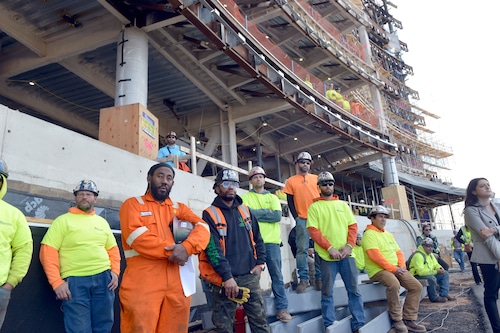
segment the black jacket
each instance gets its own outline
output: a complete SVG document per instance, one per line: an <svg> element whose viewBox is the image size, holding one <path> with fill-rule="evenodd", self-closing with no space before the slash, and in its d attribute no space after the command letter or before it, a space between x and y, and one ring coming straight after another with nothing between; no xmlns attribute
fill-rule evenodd
<svg viewBox="0 0 500 333"><path fill-rule="evenodd" d="M227 235L225 238L225 246L226 252L224 256L220 242L221 237L215 223L212 219L206 209L203 213L203 220L207 222L210 228L211 239L205 251L210 262L215 271L221 276L223 281L226 281L233 277L248 274L256 265L265 263L266 257L265 245L261 236L258 222L254 216L250 213L251 219L251 224L257 259L254 256L254 249L249 233L244 224L238 206L242 204L242 200L237 194L231 208L223 203L219 196L215 198L212 205L220 208L226 220L227 226Z"/></svg>

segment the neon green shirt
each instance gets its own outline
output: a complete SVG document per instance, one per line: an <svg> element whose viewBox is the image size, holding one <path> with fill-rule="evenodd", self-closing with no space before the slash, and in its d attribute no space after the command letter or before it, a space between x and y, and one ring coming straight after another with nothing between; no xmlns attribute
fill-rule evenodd
<svg viewBox="0 0 500 333"><path fill-rule="evenodd" d="M395 266L398 264L398 258L396 253L400 250L400 248L392 234L384 230L385 231L371 229L367 229L363 234L362 243L362 247L365 252L370 249L378 249L383 257L391 264ZM365 254L365 270L370 277L374 276L377 273L384 269L375 263Z"/></svg>
<svg viewBox="0 0 500 333"><path fill-rule="evenodd" d="M356 263L356 268L357 266L358 270L364 270L365 266L365 261L364 252L362 246L355 245L352 251L354 254L355 259Z"/></svg>
<svg viewBox="0 0 500 333"><path fill-rule="evenodd" d="M241 196L243 203L249 207L252 213L258 221L261 235L265 244L280 244L281 242L280 223L282 214L281 205L278 198L267 190L262 193L258 193L252 190Z"/></svg>
<svg viewBox="0 0 500 333"><path fill-rule="evenodd" d="M417 254L413 255L410 263L410 267L408 268L412 275L417 276L423 276L436 275L438 269L443 268L439 264L433 253L427 254L424 249L421 245L416 249L425 255L425 260L423 255Z"/></svg>
<svg viewBox="0 0 500 333"><path fill-rule="evenodd" d="M54 220L44 237L41 243L52 247L58 251L59 255L61 279L70 276L89 276L97 274L109 269L111 265L107 250L117 245L116 241L106 220L98 215L81 214L77 214L69 212L60 216Z"/></svg>
<svg viewBox="0 0 500 333"><path fill-rule="evenodd" d="M339 200L317 200L310 205L308 212L307 227L313 227L319 230L324 238L328 240L333 248L338 249L346 245L348 236L348 229L349 225L356 224L356 221L349 206L343 201ZM315 242L315 251L319 254L321 258L327 261L336 261L336 259L332 259L329 254L327 249L324 249ZM355 253L351 253L351 257L355 257Z"/></svg>
<svg viewBox="0 0 500 333"><path fill-rule="evenodd" d="M335 101L339 101L342 99L342 95L335 90L334 89L330 89L326 91L326 96L325 96L328 100Z"/></svg>
<svg viewBox="0 0 500 333"><path fill-rule="evenodd" d="M31 261L33 249L33 244L31 231L24 215L20 210L13 206L2 200L7 191L7 179L1 174L3 180L3 184L0 190L0 285L8 283L15 287L23 279L27 272Z"/></svg>

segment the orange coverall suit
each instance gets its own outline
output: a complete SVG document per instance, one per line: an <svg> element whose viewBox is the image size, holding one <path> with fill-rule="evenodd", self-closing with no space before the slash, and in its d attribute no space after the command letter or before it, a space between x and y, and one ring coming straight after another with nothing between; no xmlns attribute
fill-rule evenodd
<svg viewBox="0 0 500 333"><path fill-rule="evenodd" d="M179 220L191 222L194 226L188 237L182 243L189 255L198 254L205 248L209 240L209 226L187 206L181 203L173 203L169 197L161 203L156 202L148 191L144 196L136 198L129 198L122 205L120 209L120 221L122 233L122 242L127 265L123 275L119 293L121 306L121 333L177 333L188 332L188 327L191 297L185 297L181 283L178 264L167 260L172 252L163 248L174 245L174 236L169 226L172 222L175 214Z"/></svg>

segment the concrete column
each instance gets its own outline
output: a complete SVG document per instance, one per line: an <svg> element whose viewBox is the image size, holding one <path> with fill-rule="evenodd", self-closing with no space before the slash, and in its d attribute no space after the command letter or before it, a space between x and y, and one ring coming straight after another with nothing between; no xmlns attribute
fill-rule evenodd
<svg viewBox="0 0 500 333"><path fill-rule="evenodd" d="M398 176L395 162L395 158L392 157L387 155L384 155L382 159L383 168L384 180L384 186L400 185L399 184L399 180Z"/></svg>
<svg viewBox="0 0 500 333"><path fill-rule="evenodd" d="M223 162L230 163L230 154L228 142L229 142L229 133L227 123L227 113L221 110L220 110L219 114L220 114L220 139L221 146L222 160Z"/></svg>
<svg viewBox="0 0 500 333"><path fill-rule="evenodd" d="M139 103L147 109L148 85L148 39L146 33L140 29L135 27L132 27L121 30L117 46L116 82L115 95L115 106L119 106Z"/></svg>
<svg viewBox="0 0 500 333"><path fill-rule="evenodd" d="M227 122L229 138L229 143L230 163L234 166L238 166L237 144L236 141L236 124L233 118L232 112L232 108L229 107L228 110L228 122Z"/></svg>

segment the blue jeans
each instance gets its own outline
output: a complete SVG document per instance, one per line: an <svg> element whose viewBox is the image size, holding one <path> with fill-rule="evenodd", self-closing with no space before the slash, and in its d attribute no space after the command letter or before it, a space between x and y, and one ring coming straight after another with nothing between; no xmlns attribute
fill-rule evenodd
<svg viewBox="0 0 500 333"><path fill-rule="evenodd" d="M494 333L500 333L500 318L498 310L497 302L498 298L498 294L500 287L500 272L496 269L494 264L479 264L483 278L484 286L484 303L485 309L489 319L493 332Z"/></svg>
<svg viewBox="0 0 500 333"><path fill-rule="evenodd" d="M266 250L266 262L272 282L272 285L271 285L275 300L274 300L276 311L285 310L288 308L288 302L286 296L283 279L282 272L282 264L281 259L280 244L265 244Z"/></svg>
<svg viewBox="0 0 500 333"><path fill-rule="evenodd" d="M296 265L298 270L298 274L301 281L308 281L309 279L308 265L307 261L309 244L309 234L307 230L306 225L307 220L297 217L296 220L296 245L297 249L296 258Z"/></svg>
<svg viewBox="0 0 500 333"><path fill-rule="evenodd" d="M454 250L454 258L457 262L459 264L461 271L464 271L465 267L465 263L464 252L461 250Z"/></svg>
<svg viewBox="0 0 500 333"><path fill-rule="evenodd" d="M317 252L315 252L314 257L315 273L314 273L316 282L317 281L321 281L322 280L321 275L321 264L319 258L320 258Z"/></svg>
<svg viewBox="0 0 500 333"><path fill-rule="evenodd" d="M447 272L443 274L439 274L426 276L416 276L417 279L427 280L428 282L427 290L430 301L436 301L439 296L446 297L448 296L449 288L449 276ZM437 287L439 284L439 294L437 288Z"/></svg>
<svg viewBox="0 0 500 333"><path fill-rule="evenodd" d="M353 332L366 324L366 319L363 307L363 301L358 289L358 272L354 258L349 257L339 261L327 261L321 258L319 259L321 263L322 287L321 301L323 321L325 327L332 325L335 320L335 315L333 291L337 273L339 272L344 283L348 296L348 306L352 316L351 327Z"/></svg>
<svg viewBox="0 0 500 333"><path fill-rule="evenodd" d="M11 291L4 288L0 287L0 330L1 330L6 314L11 295Z"/></svg>
<svg viewBox="0 0 500 333"><path fill-rule="evenodd" d="M104 272L90 276L70 276L65 279L67 283L72 296L70 300L66 301L62 301L62 309L64 313L64 324L67 333L110 333L112 328L114 319L114 304L115 292L108 289L108 285L111 281L111 274L109 270L104 271Z"/></svg>

